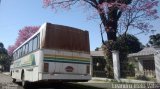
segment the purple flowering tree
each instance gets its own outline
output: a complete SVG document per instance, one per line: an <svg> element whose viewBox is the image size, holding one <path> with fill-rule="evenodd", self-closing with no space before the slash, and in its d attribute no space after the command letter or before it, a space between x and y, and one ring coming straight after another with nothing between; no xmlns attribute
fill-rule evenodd
<svg viewBox="0 0 160 89"><path fill-rule="evenodd" d="M136 28L142 31L147 31L152 27L147 21L151 20L156 19L158 18L157 13L157 8L159 0L43 0L45 8L46 7L50 7L54 10L56 11L59 9L63 9L67 10L73 8L74 5L79 5L79 7L83 7L87 12L91 11L92 15L88 18L94 19L92 18L100 18L101 22L101 28L104 28L105 33L106 32L108 40L116 41L116 36L120 29L118 26L121 25L123 32L126 34L130 27Z"/></svg>
<svg viewBox="0 0 160 89"><path fill-rule="evenodd" d="M39 28L39 26L27 26L25 27L20 30L19 31L18 36L14 45L10 45L8 48L8 54L11 56L14 50L19 46L30 37L36 32L37 32L37 31Z"/></svg>
<svg viewBox="0 0 160 89"><path fill-rule="evenodd" d="M159 18L157 10L158 4L159 1L157 0L133 0L132 3L125 8L124 9L121 17L119 21L119 25L121 25L121 27L119 29L121 28L125 34L126 34L128 30L132 30L135 29L133 30L137 29L140 30L141 33L145 32L149 32L152 31L152 27L153 27L149 22L153 20L155 20Z"/></svg>

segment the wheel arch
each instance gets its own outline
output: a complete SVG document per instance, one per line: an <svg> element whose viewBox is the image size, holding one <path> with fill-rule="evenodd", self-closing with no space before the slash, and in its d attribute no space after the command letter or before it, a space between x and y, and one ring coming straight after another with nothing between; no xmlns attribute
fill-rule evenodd
<svg viewBox="0 0 160 89"><path fill-rule="evenodd" d="M21 74L21 81L24 76L24 69L22 69Z"/></svg>

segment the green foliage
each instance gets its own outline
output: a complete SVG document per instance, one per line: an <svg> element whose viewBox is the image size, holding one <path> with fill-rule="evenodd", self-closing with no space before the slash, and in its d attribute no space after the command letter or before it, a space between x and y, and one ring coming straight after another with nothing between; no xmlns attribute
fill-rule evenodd
<svg viewBox="0 0 160 89"><path fill-rule="evenodd" d="M3 43L0 42L0 54L7 54L7 50L5 49Z"/></svg>
<svg viewBox="0 0 160 89"><path fill-rule="evenodd" d="M3 43L0 42L0 48L3 48L4 47Z"/></svg>
<svg viewBox="0 0 160 89"><path fill-rule="evenodd" d="M134 66L133 65L129 63L127 56L130 53L134 53L140 51L142 49L142 45L136 37L132 35L128 34L124 35L122 35L118 37L116 42L112 41L107 41L105 45L102 46L105 53L106 65L106 70L109 74L110 71L110 74L108 75L113 75L113 67L112 56L112 52L110 51L114 50L118 50L119 52L120 60L120 64L121 76L124 77L129 76L127 75L130 75L126 73L129 71L133 72L133 73L129 73L131 74L135 74L134 73Z"/></svg>
<svg viewBox="0 0 160 89"><path fill-rule="evenodd" d="M97 47L96 46L95 51L97 51L101 48Z"/></svg>
<svg viewBox="0 0 160 89"><path fill-rule="evenodd" d="M125 51L127 53L134 53L140 51L142 49L142 45L136 37L132 35L128 34L127 35L123 35L119 37L118 37L117 41L118 47L118 49L120 52Z"/></svg>
<svg viewBox="0 0 160 89"><path fill-rule="evenodd" d="M144 80L149 81L150 79L144 75L143 75L136 76L136 79L139 80Z"/></svg>
<svg viewBox="0 0 160 89"><path fill-rule="evenodd" d="M8 55L7 51L4 47L3 43L0 42L0 64L2 67L2 69L7 70L8 70L10 63L10 57Z"/></svg>
<svg viewBox="0 0 160 89"><path fill-rule="evenodd" d="M160 47L160 34L155 34L157 35L151 35L150 37L149 44L152 46L156 46Z"/></svg>
<svg viewBox="0 0 160 89"><path fill-rule="evenodd" d="M113 44L112 46L113 42L114 41L108 41L108 43L107 41L105 45L102 45L102 47L104 51L104 56L105 54L104 58L106 61L105 72L106 70L106 77L111 78L113 78L114 74L113 73L113 67L112 56L112 52L111 51L113 47L112 48Z"/></svg>

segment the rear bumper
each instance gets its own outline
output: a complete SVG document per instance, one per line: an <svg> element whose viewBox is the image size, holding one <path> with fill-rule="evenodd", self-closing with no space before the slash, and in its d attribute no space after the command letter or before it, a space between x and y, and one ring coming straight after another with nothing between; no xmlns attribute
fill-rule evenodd
<svg viewBox="0 0 160 89"><path fill-rule="evenodd" d="M91 75L86 75L72 74L47 74L45 73L44 75L44 73L40 76L42 76L40 80L51 81L60 81L64 82L62 81L67 82L81 82L91 80Z"/></svg>

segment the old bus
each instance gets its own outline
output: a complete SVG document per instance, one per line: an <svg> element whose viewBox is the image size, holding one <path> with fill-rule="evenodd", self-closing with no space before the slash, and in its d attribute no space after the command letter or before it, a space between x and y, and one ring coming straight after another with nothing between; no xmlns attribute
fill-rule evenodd
<svg viewBox="0 0 160 89"><path fill-rule="evenodd" d="M25 86L27 82L31 82L44 81L42 80L49 81L64 81L69 82L69 81L73 82L80 81L87 81L91 79L90 70L90 53L89 40L89 36L88 31L84 31L79 29L66 26L59 25L48 23L46 23L42 25L38 31L21 45L16 49L14 50L13 54L13 58L14 60L12 65L11 66L11 76L14 83L17 79L22 81L22 85Z"/></svg>

